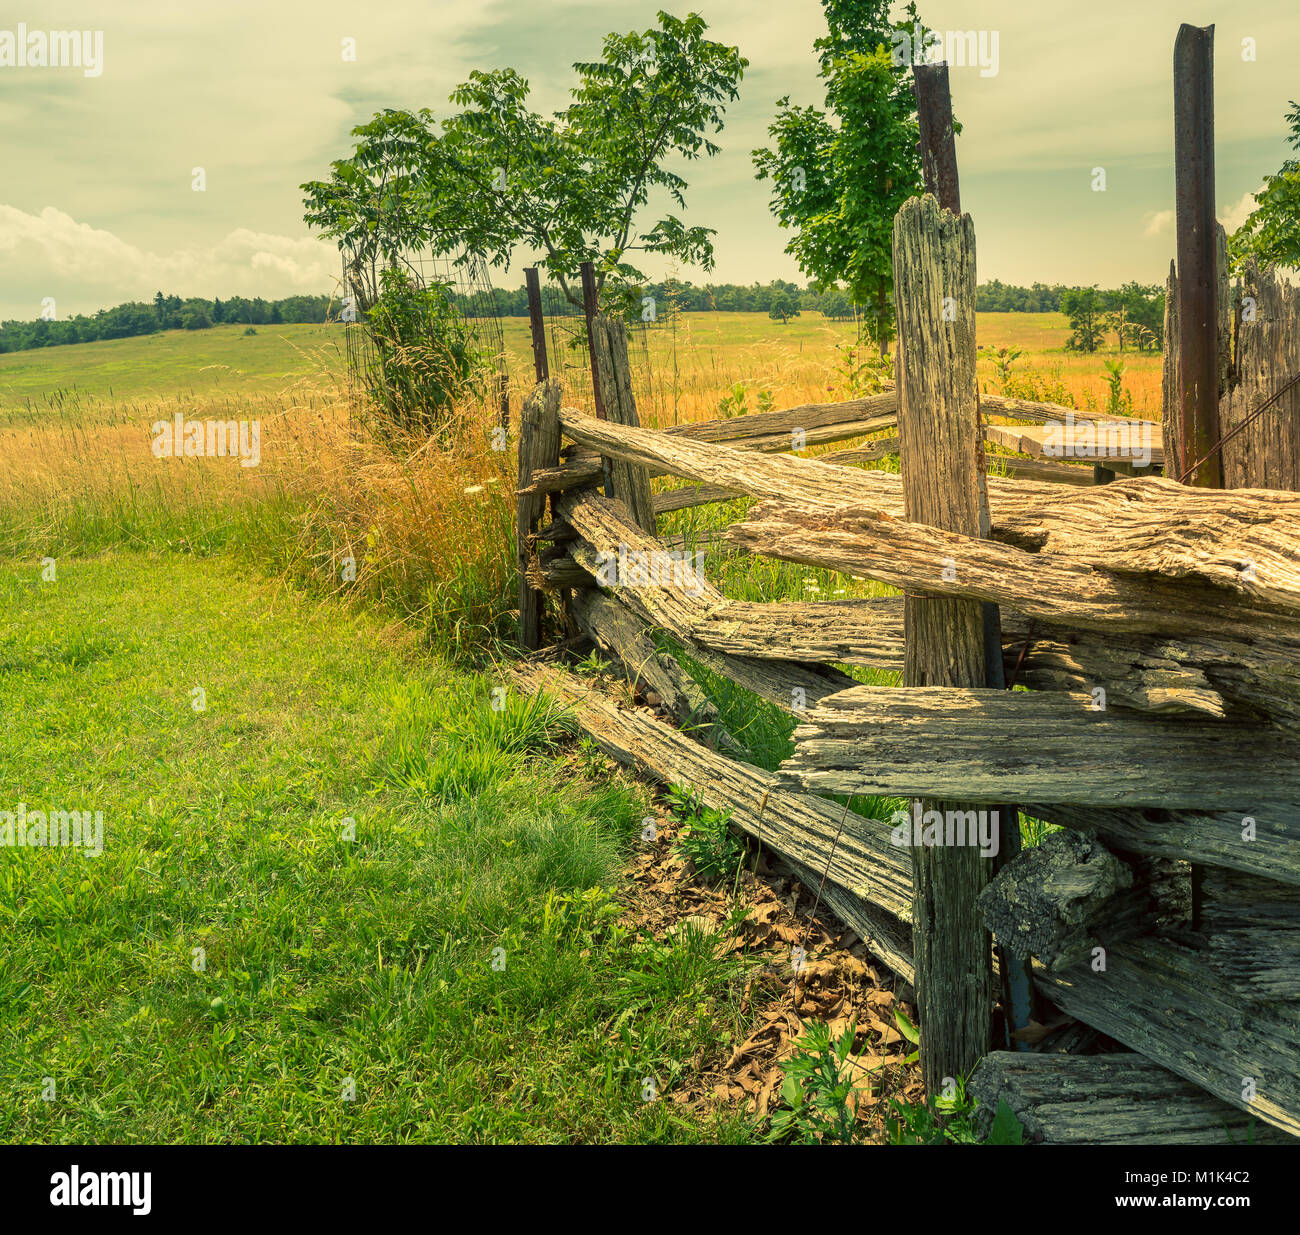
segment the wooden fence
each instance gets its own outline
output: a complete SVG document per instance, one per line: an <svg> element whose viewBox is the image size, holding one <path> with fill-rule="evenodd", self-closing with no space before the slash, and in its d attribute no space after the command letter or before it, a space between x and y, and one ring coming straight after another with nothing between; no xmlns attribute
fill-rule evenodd
<svg viewBox="0 0 1300 1235"><path fill-rule="evenodd" d="M654 431L640 427L629 387L618 382L621 327L606 320L595 334L607 420L565 409L557 383L541 383L525 405L520 446L521 633L526 646L539 647L544 595L558 600L558 621L612 655L656 708L623 708L541 654L512 668L515 685L566 700L602 750L660 782L686 784L813 882L827 877L826 901L904 980L915 981L920 948L960 944L962 983L918 985L924 1049L962 1071L983 1056L974 1091L1007 1096L1041 1139L1211 1140L1239 1134L1256 1117L1255 1140L1300 1135L1300 909L1300 493L1193 489L1152 474L1084 487L1077 478L987 477L989 535L982 537L975 508L974 402L978 399L986 439L1041 452L1047 427L1102 422L1066 408L976 395L973 323L944 320L945 288L973 305L969 225L925 198L905 206L896 225L902 376L898 389L853 402L799 407ZM657 534L657 515L741 495L762 499L725 537L734 547L893 585L903 597L767 604L730 600L674 557ZM931 1045L945 1024L987 1025L996 983L992 928L1003 972L1031 955L1035 997L1137 1053L1031 1057L978 1043ZM848 813L824 794L877 795L962 808L959 820L1006 803L1064 829L1015 859L990 862L974 845L896 844L895 824ZM794 754L772 775L740 761L718 715L662 636L687 656L795 715ZM1002 606L1001 655L1013 691L985 687L974 617L961 637L926 606ZM903 671L923 639L933 663L901 687L860 686L841 665ZM918 861L934 862L926 917L916 913ZM866 437L864 444L813 458L789 451ZM902 474L853 466L899 450ZM1188 921L1190 863L1198 875L1199 921ZM964 860L967 889L949 893L954 852ZM653 476L677 476L693 484L651 494ZM1003 808L1002 841L1020 830L1017 808ZM1127 464L1126 451L1103 447L1098 464Z"/></svg>

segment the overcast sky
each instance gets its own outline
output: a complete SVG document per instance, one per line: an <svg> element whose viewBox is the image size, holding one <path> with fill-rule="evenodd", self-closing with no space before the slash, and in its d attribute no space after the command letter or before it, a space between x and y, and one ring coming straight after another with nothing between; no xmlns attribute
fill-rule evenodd
<svg viewBox="0 0 1300 1235"><path fill-rule="evenodd" d="M821 104L812 43L825 29L817 0L512 0L226 0L215 2L41 3L7 5L0 29L84 30L103 31L103 69L0 67L0 318L38 316L43 298L54 296L59 317L154 294L280 296L333 289L338 254L303 224L300 186L351 150L350 129L384 106L446 109L449 92L475 68L514 66L530 80L539 109L563 106L574 60L596 58L604 32L651 26L657 9L702 12L715 38L738 47L751 62L714 159L689 165L689 222L717 227L715 280L741 282L800 276L767 209L768 187L754 180L750 150L764 141L777 97ZM921 15L931 29L997 32L997 74L953 68L954 108L966 127L958 145L963 204L977 224L979 280L1117 284L1127 279L1162 280L1173 250L1172 47L1179 22L1216 23L1217 190L1220 215L1239 223L1249 193L1287 156L1282 113L1299 90L1300 11L1295 0L1214 3L1209 0L969 0L921 0ZM1091 190L1093 168L1107 169L1107 191ZM497 282L521 283L520 259ZM206 191L192 189L193 168L205 169ZM344 60L343 39L355 39L356 61ZM1243 59L1243 39L1254 40L1255 60Z"/></svg>

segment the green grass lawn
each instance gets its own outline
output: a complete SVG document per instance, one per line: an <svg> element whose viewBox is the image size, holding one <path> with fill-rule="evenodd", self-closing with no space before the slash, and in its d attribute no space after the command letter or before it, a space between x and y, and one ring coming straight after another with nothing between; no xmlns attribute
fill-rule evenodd
<svg viewBox="0 0 1300 1235"><path fill-rule="evenodd" d="M329 601L317 605L226 560L127 553L58 563L55 583L29 562L0 567L0 810L102 810L103 855L63 848L0 847L0 1138L6 1141L108 1142L331 1141L639 1141L753 1138L747 1122L694 1123L661 1098L697 1050L736 1029L734 964L712 959L694 935L670 945L636 937L614 922L619 872L648 807L642 789L577 770L568 719L542 699L492 708L492 674L470 677L418 654L405 635ZM661 1100L642 1101L645 1078L654 1077Z"/></svg>

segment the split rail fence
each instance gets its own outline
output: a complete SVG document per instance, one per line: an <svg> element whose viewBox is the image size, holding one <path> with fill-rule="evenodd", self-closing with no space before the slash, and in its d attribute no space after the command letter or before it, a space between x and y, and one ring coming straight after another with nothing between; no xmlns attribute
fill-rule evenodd
<svg viewBox="0 0 1300 1235"><path fill-rule="evenodd" d="M1221 321L1226 340L1219 389L1225 470L1234 488L1190 487L1133 466L1132 440L1107 447L1119 420L979 393L976 379L974 235L972 221L928 196L906 203L894 222L895 304L899 326L898 387L868 398L652 430L639 425L619 322L594 318L592 336L603 419L564 408L560 385L542 381L524 404L519 447L520 634L531 655L509 670L519 690L544 690L573 707L582 727L605 752L658 782L684 784L789 863L883 962L916 988L927 1087L974 1069L972 1092L991 1105L1004 1096L1039 1141L1138 1143L1292 1142L1300 1131L1300 492L1300 390L1272 414L1248 419L1278 392L1279 372L1300 367L1300 306L1269 272L1251 271ZM760 499L724 536L737 550L830 569L897 588L901 596L816 602L743 603L672 567L658 515L739 496ZM702 665L794 715L793 754L773 774L747 764L682 658ZM1173 444L1149 424L1150 467L1187 473L1197 461L1182 432L1176 294L1172 294L1164 415ZM626 707L559 666L560 652L587 639L618 661L649 706ZM843 809L848 794L912 802L919 831L900 846L891 823ZM1064 425L1099 449L1088 469L1041 458ZM991 860L961 834L981 810L999 816L998 854ZM986 442L1021 451L1008 476L987 475ZM845 665L900 672L902 686L861 685ZM1057 1029L1033 1051L1011 1033L1031 1018ZM1021 852L1020 813L1059 828ZM546 597L554 597L560 644L541 649ZM792 450L849 441L859 444L809 458ZM897 452L900 473L858 467ZM692 483L654 493L650 480L665 475Z"/></svg>

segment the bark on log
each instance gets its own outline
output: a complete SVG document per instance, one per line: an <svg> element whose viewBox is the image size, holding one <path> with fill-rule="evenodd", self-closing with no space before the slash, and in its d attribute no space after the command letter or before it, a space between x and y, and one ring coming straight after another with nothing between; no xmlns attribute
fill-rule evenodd
<svg viewBox="0 0 1300 1235"><path fill-rule="evenodd" d="M849 812L836 803L784 791L771 773L722 756L654 717L646 710L620 709L591 686L565 673L516 665L505 670L518 689L531 693L541 689L574 709L579 724L606 754L662 784L686 784L699 792L705 805L729 814L733 823L782 855L819 872L829 869L827 878L852 895L890 913L904 923L910 921L911 889L910 854L890 843L890 825Z"/></svg>
<svg viewBox="0 0 1300 1235"><path fill-rule="evenodd" d="M980 894L979 905L985 923L1000 943L1015 955L1036 957L1051 971L1088 958L1095 947L1112 945L1146 928L1155 908L1151 897L1142 885L1136 882L1129 866L1094 839L1075 832L1055 832L1045 837L1040 845L1027 849L1002 868Z"/></svg>
<svg viewBox="0 0 1300 1235"><path fill-rule="evenodd" d="M820 793L958 797L981 802L1057 800L1081 805L1177 807L1207 810L1237 810L1246 814L1300 810L1300 744L1267 725L1229 724L1187 716L1161 716L1096 709L1094 695L921 687L904 689L859 685L826 698L806 713L794 733L795 753L779 768L784 781Z"/></svg>
<svg viewBox="0 0 1300 1235"><path fill-rule="evenodd" d="M1082 1055L994 1052L983 1058L966 1089L979 1104L975 1118L986 1133L1001 1099L1006 1101L1026 1130L1026 1139L1034 1143L1076 1145L1163 1145L1296 1144L1294 1137L1251 1118L1137 1053Z"/></svg>
<svg viewBox="0 0 1300 1235"><path fill-rule="evenodd" d="M687 437L697 441L739 443L756 438L789 439L793 429L807 431L872 421L881 421L880 428L891 427L898 409L897 393L891 390L874 396L828 404L811 404L706 421L696 421L665 428L661 431L668 435Z"/></svg>

